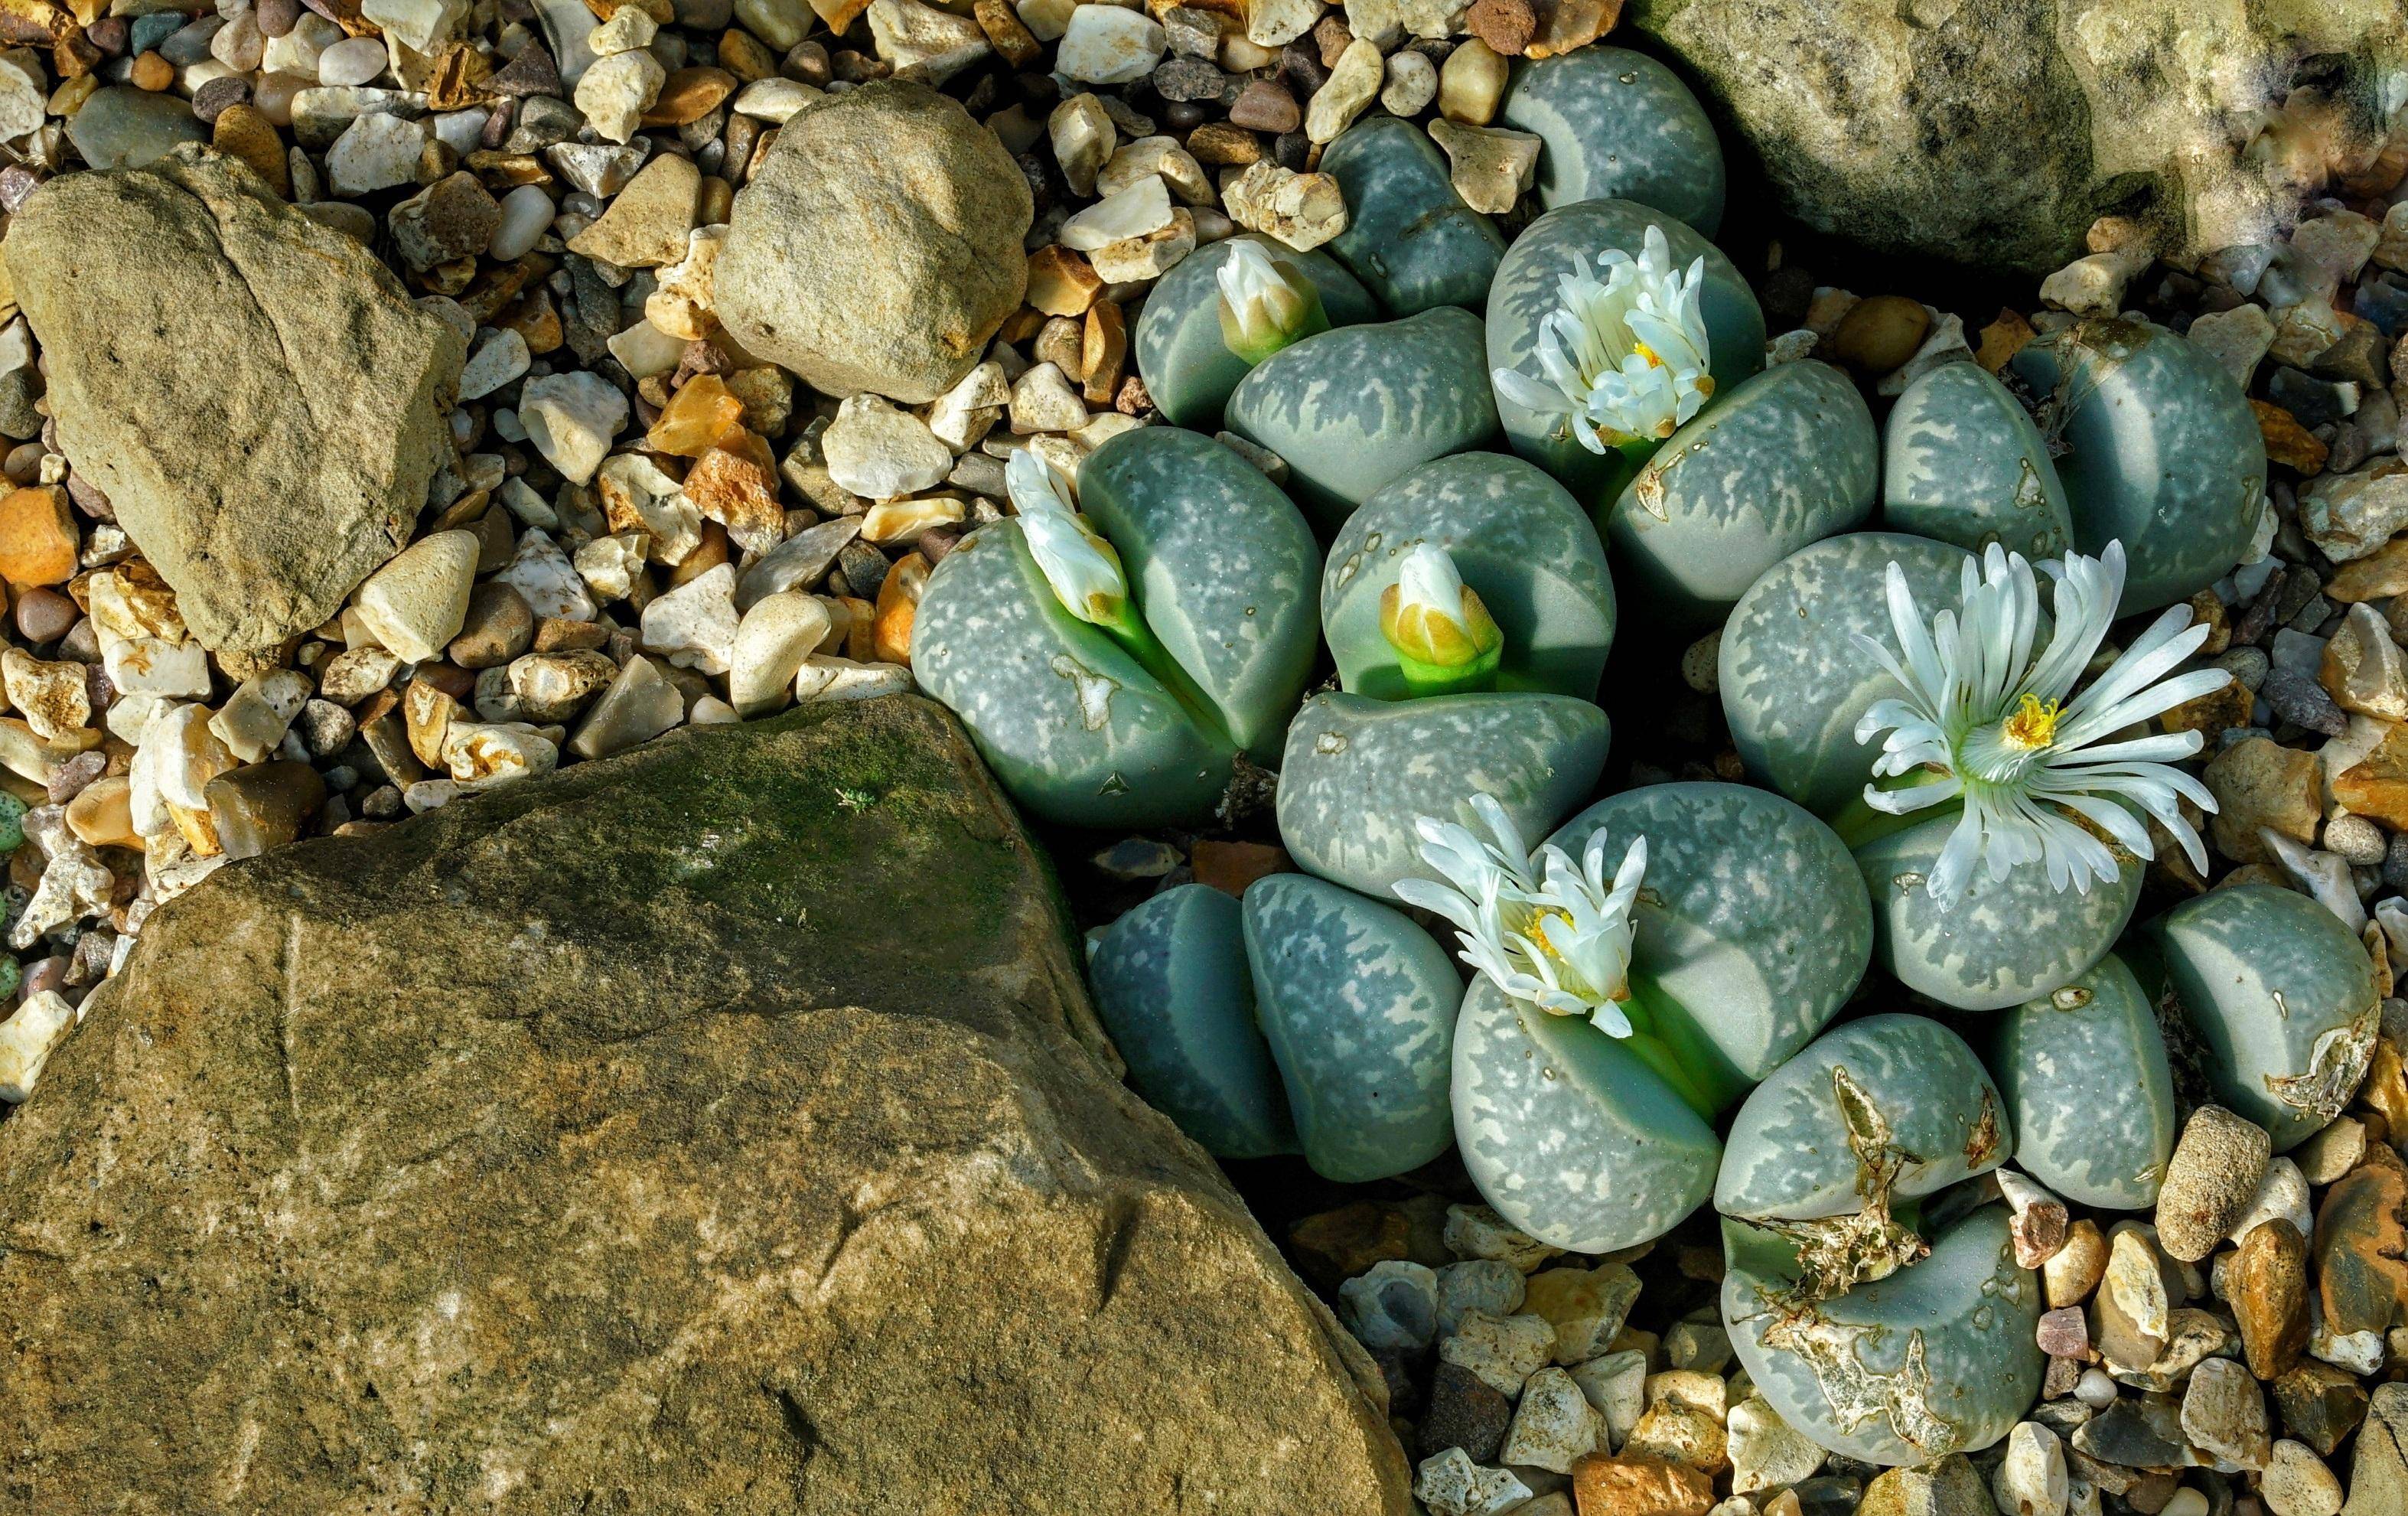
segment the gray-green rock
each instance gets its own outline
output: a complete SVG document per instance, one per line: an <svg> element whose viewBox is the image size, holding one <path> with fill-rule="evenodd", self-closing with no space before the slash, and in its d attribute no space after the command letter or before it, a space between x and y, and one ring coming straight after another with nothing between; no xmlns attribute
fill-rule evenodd
<svg viewBox="0 0 2408 1516"><path fill-rule="evenodd" d="M1323 693L1307 699L1287 734L1277 807L1282 841L1305 869L1383 900L1399 880L1439 877L1423 862L1414 822L1423 816L1468 823L1468 798L1475 793L1494 796L1528 842L1535 842L1593 791L1607 756L1611 729L1604 711L1584 700L1536 693L1471 694L1388 702L1345 693Z"/></svg>
<svg viewBox="0 0 2408 1516"><path fill-rule="evenodd" d="M1654 207L1710 237L1717 230L1724 207L1726 179L1723 154L1712 122L1688 88L1662 62L1616 46L1593 46L1537 61L1519 61L1499 105L1498 125L1536 134L1544 141L1535 184L1541 205L1549 209L1590 200L1619 199Z"/></svg>
<svg viewBox="0 0 2408 1516"><path fill-rule="evenodd" d="M2167 1051L2149 997L2122 960L2112 953L2069 983L1997 1018L1987 1057L2016 1136L2015 1166L2057 1194L2081 1204L2132 1211L2153 1205L2176 1137L2176 1110Z"/></svg>
<svg viewBox="0 0 2408 1516"><path fill-rule="evenodd" d="M1226 418L1231 430L1287 460L1294 493L1325 533L1334 532L1347 515L1380 487L1432 459L1479 447L1497 436L1498 415L1483 358L1482 320L1456 307L1440 307L1394 322L1333 329L1304 339L1272 355L1249 373L1231 394Z"/></svg>
<svg viewBox="0 0 2408 1516"><path fill-rule="evenodd" d="M1931 369L1904 389L1885 422L1883 493L1884 525L1979 551L1995 542L2033 561L2063 556L2073 537L2064 492L2043 439L2021 404L1978 363L1952 363Z"/></svg>
<svg viewBox="0 0 2408 1516"><path fill-rule="evenodd" d="M1428 463L1384 486L1348 519L1333 544L1322 579L1322 625L1345 690L1388 700L1407 693L1396 651L1381 631L1381 597L1398 580L1404 556L1425 541L1445 549L1465 584L1478 594L1505 638L1496 682L1500 689L1543 691L1589 700L1595 696L1613 636L1617 612L1605 551L1587 515L1563 489L1536 466L1512 456L1473 451Z"/></svg>
<svg viewBox="0 0 2408 1516"><path fill-rule="evenodd" d="M1349 226L1329 243L1329 250L1354 272L1393 314L1403 316L1446 304L1477 309L1484 303L1506 244L1488 219L1467 207L1454 189L1448 161L1419 125L1394 116L1373 114L1349 128L1326 148L1318 169L1336 178L1349 210Z"/></svg>
<svg viewBox="0 0 2408 1516"><path fill-rule="evenodd" d="M1220 325L1218 273L1237 242L1250 242L1263 249L1275 262L1302 272L1313 281L1331 326L1345 326L1377 319L1381 312L1369 294L1344 266L1319 250L1299 252L1259 234L1245 233L1199 248L1164 275L1148 295L1132 341L1132 350L1149 394L1165 418L1179 425L1211 432L1220 425L1226 402L1251 366L1227 350Z"/></svg>
<svg viewBox="0 0 2408 1516"><path fill-rule="evenodd" d="M1455 1027L1452 1097L1456 1147L1482 1194L1510 1224L1548 1244L1581 1252L1606 1252L1666 1234L1709 1196L1722 1150L1713 1130L1632 1052L1583 1018L1556 1016L1507 995L1484 976L1473 980Z"/></svg>
<svg viewBox="0 0 2408 1516"><path fill-rule="evenodd" d="M626 755L485 793L365 837L320 840L228 867L164 907L0 1135L9 1214L0 1288L12 1366L0 1384L10 1445L0 1505L22 1510L362 1510L389 1506L731 1513L1144 1509L1184 1481L1234 1509L1289 1510L1299 1489L1338 1516L1405 1516L1409 1476L1372 1364L1301 1286L1211 1162L1117 1080L1043 856L941 710L905 695L679 733Z"/></svg>
<svg viewBox="0 0 2408 1516"><path fill-rule="evenodd" d="M1919 606L1929 609L1958 605L1961 569L1971 556L1957 547L1899 534L1870 533L1833 537L1803 548L1763 575L1742 598L1728 620L1717 652L1720 694L1734 743L1752 776L1827 818L1860 798L1880 746L1856 742L1854 726L1874 701L1904 694L1897 682L1855 638L1860 633L1896 648L1883 587L1888 564L1899 563Z"/></svg>
<svg viewBox="0 0 2408 1516"><path fill-rule="evenodd" d="M1864 400L1852 380L1829 365L1805 359L1758 373L1710 406L1669 438L1624 490L1604 521L1605 532L1630 601L1674 627L1700 627L1719 620L1761 575L1796 550L1862 524L1871 509L1879 465L1879 442Z"/></svg>
<svg viewBox="0 0 2408 1516"><path fill-rule="evenodd" d="M1084 461L1079 474L1080 508L1118 551L1130 587L1149 628L1212 703L1222 727L1239 747L1267 764L1275 757L1318 653L1315 591L1322 560L1310 527L1292 504L1259 470L1211 437L1179 428L1143 427L1110 439Z"/></svg>
<svg viewBox="0 0 2408 1516"><path fill-rule="evenodd" d="M916 81L878 80L819 101L780 127L774 147L737 197L715 273L716 314L743 350L792 370L814 388L838 396L870 391L910 405L935 400L973 368L998 325L1021 303L1027 279L1022 242L1034 216L1028 182L994 134L950 97Z"/></svg>
<svg viewBox="0 0 2408 1516"><path fill-rule="evenodd" d="M1970 1047L1954 1031L1924 1017L1882 1013L1851 1022L1823 1036L1765 1079L1742 1104L1731 1126L1713 1203L1723 1214L1751 1220L1809 1221L1856 1213L1876 1196L1885 1202L1919 1197L1995 1167L2009 1157L2014 1142L1997 1091Z"/></svg>
<svg viewBox="0 0 2408 1516"><path fill-rule="evenodd" d="M2202 7L2177 0L2063 0L2047 6L1895 4L1890 0L1821 0L1812 5L1769 7L1751 0L1635 0L1621 21L1682 67L1762 171L1773 206L1817 230L1881 252L1917 255L1988 270L2042 276L2085 251L2085 233L2100 214L2128 214L2158 235L2179 261L2258 239L2296 214L2296 182L2273 137L2229 130L2232 79L2287 77L2297 58L2323 57L2318 95L2334 103L2307 132L2335 162L2365 161L2376 148L2393 97L2386 93L2408 30L2395 0L2342 0L2307 8Z"/></svg>
<svg viewBox="0 0 2408 1516"><path fill-rule="evenodd" d="M1512 243L1490 291L1485 336L1488 365L1540 376L1536 358L1544 321L1560 306L1560 279L1584 264L1594 273L1607 249L1640 257L1650 227L1663 232L1674 266L1684 272L1696 259L1705 260L1698 310L1709 338L1710 370L1719 394L1727 395L1763 368L1765 322L1755 294L1728 258L1698 233L1670 214L1627 198L1570 203L1539 217ZM1499 395L1498 404L1503 428L1513 451L1549 471L1593 512L1611 503L1602 494L1624 482L1621 460L1591 451L1561 432L1559 419L1540 416Z"/></svg>
<svg viewBox="0 0 2408 1516"><path fill-rule="evenodd" d="M414 307L401 286L364 246L293 209L240 162L187 147L147 168L57 177L28 200L9 225L6 255L17 295L42 346L59 442L78 472L106 493L131 538L173 589L194 636L214 651L249 651L268 648L331 619L353 588L410 538L437 469L454 455L446 419L463 362L463 340L451 327Z"/></svg>
<svg viewBox="0 0 2408 1516"><path fill-rule="evenodd" d="M1945 903L1932 896L1927 883L1962 812L1953 805L1935 808L1910 824L1860 844L1855 852L1873 904L1876 962L1910 989L1959 1010L1998 1010L2051 993L2090 967L2114 945L2137 906L2144 869L2140 860L2119 852L2123 866L2115 880L2093 883L2086 892L2054 889L2042 863L2018 865L1995 881L1979 864L1960 894Z"/></svg>
<svg viewBox="0 0 2408 1516"><path fill-rule="evenodd" d="M1210 885L1187 884L1159 894L1127 911L1104 934L1087 965L1098 1014L1127 1066L1130 1084L1215 1157L1250 1158L1298 1151L1277 1071L1256 1021L1238 900Z"/></svg>
<svg viewBox="0 0 2408 1516"><path fill-rule="evenodd" d="M1316 1172L1341 1182L1363 1182L1404 1172L1440 1156L1452 1139L1447 1087L1460 978L1447 951L1401 911L1316 879L1276 873L1249 886L1242 904L1245 952L1254 981L1257 1014L1283 1081L1301 1149Z"/></svg>
<svg viewBox="0 0 2408 1516"><path fill-rule="evenodd" d="M2152 322L2086 320L2026 346L2010 362L2014 372L2054 408L2054 426L2070 451L2057 463L2078 550L2096 556L2111 540L2123 542L2129 566L2118 614L2130 615L2182 600L2229 572L2249 547L2264 501L2267 460L2258 422L2230 374L2202 349Z"/></svg>
<svg viewBox="0 0 2408 1516"><path fill-rule="evenodd" d="M2207 1073L2224 1105L2270 1131L2275 1152L2286 1151L2337 1117L2355 1093L2368 1067L2380 1028L2380 998L2373 966L2360 943L2332 913L2307 895L2268 885L2221 888L2173 908L2146 927L2131 965L2146 991L2171 990L2207 1051Z"/></svg>
<svg viewBox="0 0 2408 1516"><path fill-rule="evenodd" d="M209 131L193 113L188 100L171 92L152 92L122 85L96 90L65 122L66 136L88 164L97 169L149 167L180 144L207 142Z"/></svg>
<svg viewBox="0 0 2408 1516"><path fill-rule="evenodd" d="M1668 1040L1688 1051L1686 1067L1733 1096L1773 1072L1813 1037L1855 992L1870 959L1873 925L1863 885L1844 846L1829 828L1794 804L1759 788L1710 781L1646 785L1600 801L1570 819L1551 839L1576 858L1599 829L1608 837L1610 859L1639 835L1649 841L1645 883L1635 911L1631 979ZM1662 1024L1669 1017L1686 1023L1680 1031Z"/></svg>

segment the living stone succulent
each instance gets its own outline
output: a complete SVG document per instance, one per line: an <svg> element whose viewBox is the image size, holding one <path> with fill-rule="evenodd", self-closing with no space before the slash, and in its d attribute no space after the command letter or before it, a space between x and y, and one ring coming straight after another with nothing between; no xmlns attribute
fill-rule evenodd
<svg viewBox="0 0 2408 1516"><path fill-rule="evenodd" d="M2176 1138L2177 1114L2168 1054L2152 999L2119 956L2113 953L2046 994L2001 1013L1989 1028L1985 1053L2016 1139L2014 1161L2019 1169L2069 1200L2114 1209L2139 1209L2154 1203Z"/></svg>
<svg viewBox="0 0 2408 1516"><path fill-rule="evenodd" d="M1654 58L1624 49L1599 46L1527 63L1518 68L1499 105L1499 124L1538 135L1543 143L1536 186L1541 204L1548 208L1617 198L1654 207L1711 237L1717 231L1724 207L1727 174L1719 143L1703 107L1671 70Z"/></svg>
<svg viewBox="0 0 2408 1516"><path fill-rule="evenodd" d="M1349 226L1327 245L1390 312L1402 317L1447 304L1476 309L1484 302L1506 243L1487 218L1466 206L1453 185L1447 161L1426 131L1396 116L1375 115L1357 122L1326 146L1319 169L1336 179L1350 209Z"/></svg>
<svg viewBox="0 0 2408 1516"><path fill-rule="evenodd" d="M1232 351L1225 339L1220 270L1246 246L1303 275L1316 289L1325 320L1332 326L1346 326L1376 320L1379 306L1347 268L1321 250L1297 251L1256 234L1245 233L1199 248L1163 277L1147 300L1130 342L1138 369L1157 409L1172 424L1209 432L1219 426L1229 395L1253 366L1253 362Z"/></svg>
<svg viewBox="0 0 2408 1516"><path fill-rule="evenodd" d="M1976 551L1997 543L2035 561L2061 556L2072 545L2073 531L2064 489L2042 434L2024 407L2005 386L1978 364L1957 363L1935 366L1904 388L1885 423L1882 500L1885 525Z"/></svg>

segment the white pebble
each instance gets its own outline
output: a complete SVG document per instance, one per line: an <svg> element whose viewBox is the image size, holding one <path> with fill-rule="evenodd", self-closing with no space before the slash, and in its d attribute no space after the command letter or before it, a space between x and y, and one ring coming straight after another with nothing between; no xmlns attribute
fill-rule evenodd
<svg viewBox="0 0 2408 1516"><path fill-rule="evenodd" d="M1081 251L1091 251L1117 241L1147 236L1171 224L1173 218L1168 185L1160 176L1149 176L1131 187L1113 193L1066 221L1057 238L1063 246Z"/></svg>
<svg viewBox="0 0 2408 1516"><path fill-rule="evenodd" d="M317 75L320 84L330 87L351 87L366 85L383 72L387 64L388 50L380 37L345 38L323 48L317 59Z"/></svg>
<svg viewBox="0 0 2408 1516"><path fill-rule="evenodd" d="M326 166L330 186L337 195L355 196L415 182L428 135L423 123L380 112L358 116L326 152Z"/></svg>
<svg viewBox="0 0 2408 1516"><path fill-rule="evenodd" d="M468 401L484 397L523 375L530 365L530 353L523 335L512 329L504 328L491 332L473 352L461 372L458 400Z"/></svg>
<svg viewBox="0 0 2408 1516"><path fill-rule="evenodd" d="M357 608L362 620L380 644L408 664L437 659L464 624L480 547L476 534L457 529L437 533L412 545L369 577L357 593Z"/></svg>
<svg viewBox="0 0 2408 1516"><path fill-rule="evenodd" d="M513 262L532 250L552 222L556 210L551 199L540 187L530 184L517 187L500 200L500 218L487 250L490 257L500 263Z"/></svg>
<svg viewBox="0 0 2408 1516"><path fill-rule="evenodd" d="M747 716L764 713L781 704L803 665L828 636L832 621L824 605L809 594L788 591L765 596L743 614L736 632L731 661L728 701L738 712Z"/></svg>
<svg viewBox="0 0 2408 1516"><path fill-rule="evenodd" d="M0 1101L15 1104L27 1100L48 1058L63 1041L78 1019L76 1010L56 991L44 990L34 993L0 1025Z"/></svg>
<svg viewBox="0 0 2408 1516"><path fill-rule="evenodd" d="M831 479L841 488L872 500L892 498L937 485L953 467L953 454L919 417L899 409L877 396L865 394L845 399L822 439L823 455Z"/></svg>
<svg viewBox="0 0 2408 1516"><path fill-rule="evenodd" d="M729 671L738 622L734 606L735 570L724 562L684 584L659 595L646 605L640 618L640 641L645 651L666 657L669 663L715 677Z"/></svg>
<svg viewBox="0 0 2408 1516"><path fill-rule="evenodd" d="M518 413L530 439L564 479L580 485L589 483L609 450L610 440L626 422L628 410L625 399L610 382L587 371L538 377L523 385Z"/></svg>
<svg viewBox="0 0 2408 1516"><path fill-rule="evenodd" d="M1086 4L1073 10L1057 50L1055 69L1064 76L1082 82L1108 84L1131 82L1148 75L1160 60L1168 40L1163 27L1140 11L1106 4Z"/></svg>
<svg viewBox="0 0 2408 1516"><path fill-rule="evenodd" d="M588 68L574 89L574 103L598 135L614 143L625 144L638 128L642 113L654 103L667 73L651 52L638 50L600 59Z"/></svg>

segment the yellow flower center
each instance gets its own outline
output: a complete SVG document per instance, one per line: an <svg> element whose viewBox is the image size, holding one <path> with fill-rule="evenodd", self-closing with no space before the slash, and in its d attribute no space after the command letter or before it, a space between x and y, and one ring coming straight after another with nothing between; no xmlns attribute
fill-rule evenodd
<svg viewBox="0 0 2408 1516"><path fill-rule="evenodd" d="M1634 352L1644 360L1651 367L1663 366L1663 361L1646 343L1634 341L1633 348Z"/></svg>
<svg viewBox="0 0 2408 1516"><path fill-rule="evenodd" d="M2007 743L2023 751L2033 751L2047 748L2053 742L2056 726L2062 713L2061 702L2054 700L2043 703L2028 692L2023 695L2018 708L2003 722L2002 737Z"/></svg>

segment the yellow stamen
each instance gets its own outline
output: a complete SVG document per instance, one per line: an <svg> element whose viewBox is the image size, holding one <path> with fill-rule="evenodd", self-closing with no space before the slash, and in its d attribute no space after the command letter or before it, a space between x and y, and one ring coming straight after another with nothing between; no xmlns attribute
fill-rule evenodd
<svg viewBox="0 0 2408 1516"><path fill-rule="evenodd" d="M2062 708L2059 701L2052 700L2043 704L2034 694L2028 693L2023 695L2018 709L2003 723L2002 736L2006 743L2025 751L2038 751L2051 745Z"/></svg>
<svg viewBox="0 0 2408 1516"><path fill-rule="evenodd" d="M1636 354L1643 359L1650 367L1663 366L1663 361L1646 343L1634 341L1633 350Z"/></svg>

